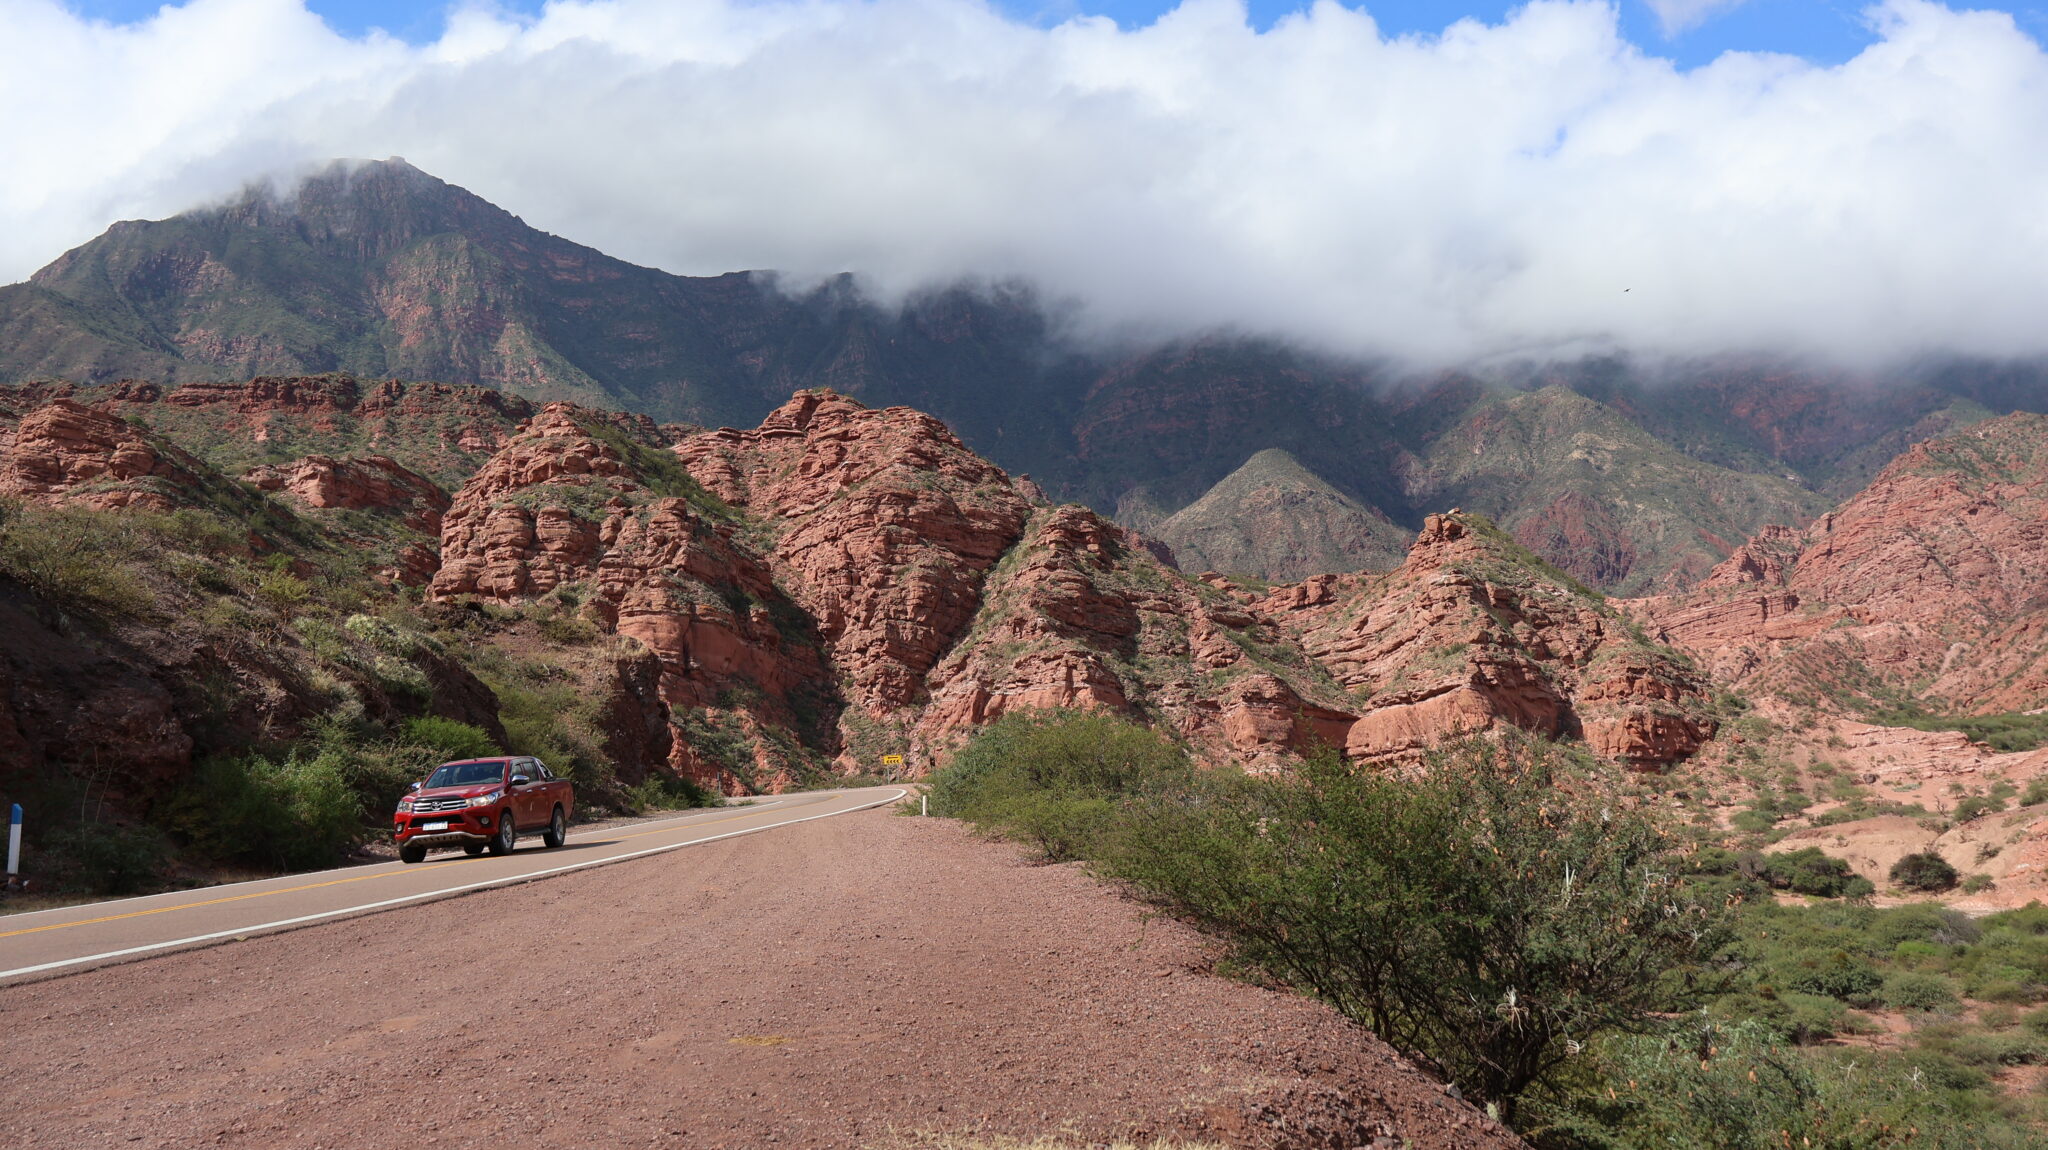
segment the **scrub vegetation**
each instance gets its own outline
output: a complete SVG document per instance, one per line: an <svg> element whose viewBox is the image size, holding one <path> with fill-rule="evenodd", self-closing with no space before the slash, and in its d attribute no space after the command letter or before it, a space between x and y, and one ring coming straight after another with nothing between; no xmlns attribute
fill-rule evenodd
<svg viewBox="0 0 2048 1150"><path fill-rule="evenodd" d="M1414 773L1359 769L1325 753L1288 779L1194 770L1182 750L1157 732L1100 714L1011 716L987 728L932 782L932 807L1057 860L1077 859L1214 935L1241 976L1316 995L1371 1029L1544 1148L2022 1147L2048 1136L2048 1094L2021 1087L2048 1052L2048 909L2034 907L1975 920L1932 904L1875 909L1868 884L1818 849L1768 857L1701 843L1699 827L1668 825L1625 799L1629 782L1568 748L1516 735L1446 745Z"/></svg>
<svg viewBox="0 0 2048 1150"><path fill-rule="evenodd" d="M578 785L579 806L592 814L702 805L718 801L699 786L670 777L624 778L604 746L597 701L578 691L562 659L616 659L610 641L559 642L575 615L553 600L518 610L436 606L371 577L363 549L324 537L262 494L242 489L215 505L115 513L0 499L0 610L15 612L9 625L43 628L47 644L92 667L175 667L161 676L192 740L191 766L170 785L139 786L124 755L94 752L81 763L45 764L9 776L8 798L35 812L24 845L40 895L119 895L214 881L223 876L335 865L388 832L391 809L406 787L443 760L508 753L535 754ZM156 688L136 675L138 694Z"/></svg>

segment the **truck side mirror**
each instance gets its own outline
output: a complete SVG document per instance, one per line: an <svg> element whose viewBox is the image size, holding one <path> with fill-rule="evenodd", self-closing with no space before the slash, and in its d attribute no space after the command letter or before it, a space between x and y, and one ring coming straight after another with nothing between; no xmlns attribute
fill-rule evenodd
<svg viewBox="0 0 2048 1150"><path fill-rule="evenodd" d="M408 786L408 792L414 792L422 789L423 784L419 781L413 781Z"/></svg>
<svg viewBox="0 0 2048 1150"><path fill-rule="evenodd" d="M531 780L525 775L514 775L510 782L513 787L517 787L527 785Z"/></svg>

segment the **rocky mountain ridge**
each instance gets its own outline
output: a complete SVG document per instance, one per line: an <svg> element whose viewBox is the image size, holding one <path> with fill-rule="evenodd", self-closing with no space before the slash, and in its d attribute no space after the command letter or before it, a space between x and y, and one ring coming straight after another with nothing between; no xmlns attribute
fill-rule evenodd
<svg viewBox="0 0 2048 1150"><path fill-rule="evenodd" d="M539 628L556 668L610 718L601 732L625 782L663 772L741 793L878 770L889 753L926 770L976 726L1022 708L1083 707L1131 713L1171 729L1206 759L1272 771L1321 742L1368 760L1402 756L1449 731L1510 724L1587 742L1600 753L1650 771L1684 759L1714 727L1704 688L1678 657L1636 637L1595 597L1474 516L1434 516L1397 571L1377 581L1270 588L1183 577L1130 531L1080 506L1061 505L973 453L936 418L905 408L871 409L831 391L800 392L751 431L661 429L648 420L552 402L511 426L478 416L479 393L372 388L392 403L414 402L426 444L375 439L362 390L257 384L203 390L198 404L125 390L0 391L7 447L0 464L10 494L42 506L79 505L102 515L192 510L265 526L238 543L240 575L195 571L173 595L222 614L251 592L277 610L270 659L338 659L423 693L376 707L445 707L463 717L494 710L480 684L445 667L458 707L372 648L425 649L392 631L410 593L423 596L419 609ZM390 454L309 454L230 477L142 421L167 409L210 413L224 431L206 449L224 460L246 458L233 439L373 443ZM350 690L335 684L249 701L275 734L305 723ZM452 495L399 460L473 450L485 458ZM362 605L338 632L299 604L314 581ZM74 641L90 649L126 632L161 640L164 623L144 617ZM40 761L64 758L64 725L36 719ZM185 758L205 753L206 734L185 730ZM25 653L9 653L11 675L35 674ZM469 653L485 673L504 656ZM169 702L159 720L185 729Z"/></svg>
<svg viewBox="0 0 2048 1150"><path fill-rule="evenodd" d="M866 300L851 277L792 294L761 272L690 278L635 266L527 226L515 216L399 161L335 165L285 194L255 189L231 203L165 220L123 222L0 295L0 379L90 390L119 384L195 399L217 381L338 373L484 387L501 393L506 411L560 399L700 425L753 427L794 391L824 385L876 407L909 405L944 420L968 445L1012 473L1030 472L1054 498L1082 502L1148 531L1212 492L1229 504L1232 473L1265 450L1287 451L1310 477L1282 485L1318 498L1269 501L1257 529L1274 558L1218 540L1219 565L1264 579L1298 579L1312 559L1281 539L1316 539L1337 515L1379 512L1412 536L1427 515L1457 505L1486 515L1531 549L1592 587L1633 595L1679 590L1768 523L1804 523L1863 484L1908 444L2010 410L2048 410L2048 368L1945 360L1880 377L1751 357L1660 365L1615 357L1415 376L1375 362L1338 360L1255 338L1210 334L1148 345L1084 345L1063 337L1059 314L1016 285L937 288L890 307ZM394 458L452 488L466 472L453 448L436 461ZM1398 553L1315 555L1365 567L1391 565Z"/></svg>
<svg viewBox="0 0 2048 1150"><path fill-rule="evenodd" d="M1736 551L1694 591L1637 601L1628 606L1658 638L1698 654L1724 682L1849 714L1909 710L1962 714L2028 710L2048 703L2048 596L2048 417L2018 412L1916 445L1895 460L1864 490L1802 531L1769 528Z"/></svg>

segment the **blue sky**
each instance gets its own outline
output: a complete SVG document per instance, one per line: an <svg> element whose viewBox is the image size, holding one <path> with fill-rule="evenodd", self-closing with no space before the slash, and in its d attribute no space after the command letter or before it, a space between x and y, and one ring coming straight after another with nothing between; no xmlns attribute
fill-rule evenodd
<svg viewBox="0 0 2048 1150"><path fill-rule="evenodd" d="M1624 29L1631 40L1652 54L1672 58L1685 67L1698 66L1729 50L1768 50L1834 64L1856 55L1872 38L1861 14L1866 5L1858 0L1723 0L1717 11L1692 28L1668 37L1646 0L1620 0ZM376 26L415 43L438 36L446 6L391 0L310 0L310 6L338 31L354 35ZM1443 0L1369 0L1363 5L1387 32L1434 34L1458 18L1470 16L1493 22L1520 4L1499 0L1448 2ZM1027 20L1053 23L1073 13L1108 15L1127 27L1149 23L1177 0L998 0L999 4ZM125 22L148 17L161 5L155 0L66 0L71 9L96 18ZM2039 39L2048 39L2048 4L1982 4L2012 12L2022 27ZM1262 28L1304 5L1298 0L1248 0L1254 24ZM537 11L541 0L499 0L502 11Z"/></svg>

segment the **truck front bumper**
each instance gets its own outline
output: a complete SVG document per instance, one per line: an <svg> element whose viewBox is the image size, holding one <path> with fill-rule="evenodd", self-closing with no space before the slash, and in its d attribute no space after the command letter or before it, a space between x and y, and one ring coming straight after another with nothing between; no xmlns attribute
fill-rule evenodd
<svg viewBox="0 0 2048 1150"><path fill-rule="evenodd" d="M498 813L490 809L418 814L399 814L395 817L394 836L398 843L425 846L469 845L489 842L497 832Z"/></svg>

